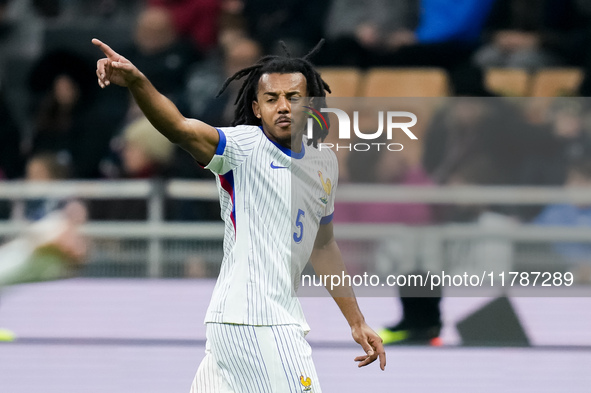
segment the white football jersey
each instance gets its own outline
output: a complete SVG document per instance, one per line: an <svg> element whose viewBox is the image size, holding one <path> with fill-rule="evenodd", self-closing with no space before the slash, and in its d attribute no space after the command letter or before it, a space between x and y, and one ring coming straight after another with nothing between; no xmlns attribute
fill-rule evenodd
<svg viewBox="0 0 591 393"><path fill-rule="evenodd" d="M262 325L300 324L305 331L309 330L298 299L295 295L303 269L310 257L319 226L332 220L335 190L338 176L338 167L336 157L330 149L321 151L303 142L301 153L295 153L269 140L259 126L240 126L218 129L220 140L215 155L206 168L216 174L220 198L222 218L225 222L224 255L219 275L204 322Z"/></svg>

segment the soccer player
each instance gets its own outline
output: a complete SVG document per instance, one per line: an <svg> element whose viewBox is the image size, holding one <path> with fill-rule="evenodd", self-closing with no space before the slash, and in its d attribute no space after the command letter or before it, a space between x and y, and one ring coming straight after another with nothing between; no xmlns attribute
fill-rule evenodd
<svg viewBox="0 0 591 393"><path fill-rule="evenodd" d="M127 87L146 116L163 135L190 153L196 161L217 175L222 215L225 222L224 255L219 277L205 319L207 326L206 354L195 376L191 392L321 392L311 354L311 349L304 337L309 329L295 293L303 267L310 260L317 274L341 274L345 268L333 234L334 187L338 176L336 158L330 150L319 151L314 146L329 130L316 133L311 141L303 136L304 122L297 103L306 104L304 97L315 97L322 104L329 88L307 59L316 52L320 44L304 58L266 56L253 65L238 72L227 80L222 91L234 80L245 78L237 97L233 127L215 128L198 120L185 118L170 100L158 92L144 75L131 62L95 38L93 42L106 56L97 62L98 85L103 88L113 84ZM386 366L385 352L380 338L366 323L351 289L346 287L331 293L350 326L354 340L362 346L365 354L355 358L360 368L379 359L381 370Z"/></svg>

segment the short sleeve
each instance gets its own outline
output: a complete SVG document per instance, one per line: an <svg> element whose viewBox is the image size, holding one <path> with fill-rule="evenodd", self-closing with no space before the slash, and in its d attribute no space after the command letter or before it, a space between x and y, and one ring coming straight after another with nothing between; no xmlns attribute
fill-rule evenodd
<svg viewBox="0 0 591 393"><path fill-rule="evenodd" d="M260 137L262 132L259 127L253 126L239 126L235 127L217 128L219 136L219 141L213 158L205 168L216 174L222 175L238 167L250 156Z"/></svg>

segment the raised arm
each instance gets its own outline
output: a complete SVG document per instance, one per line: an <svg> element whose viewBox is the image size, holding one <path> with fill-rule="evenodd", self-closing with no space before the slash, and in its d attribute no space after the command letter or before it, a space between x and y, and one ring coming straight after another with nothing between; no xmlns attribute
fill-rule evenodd
<svg viewBox="0 0 591 393"><path fill-rule="evenodd" d="M97 61L97 71L98 83L101 88L105 88L112 83L129 89L138 105L148 119L156 129L171 141L190 153L198 162L204 165L208 164L214 156L219 140L219 136L215 128L201 121L184 117L170 100L158 92L147 78L128 60L116 52L104 43L97 39L93 39L92 43L104 53L105 57Z"/></svg>
<svg viewBox="0 0 591 393"><path fill-rule="evenodd" d="M353 289L349 286L341 286L333 289L327 286L327 289L331 294L350 326L353 338L365 351L366 355L358 356L354 360L360 363L357 366L362 367L373 362L379 357L380 361L380 368L384 371L386 364L386 357L381 338L367 324L359 308ZM334 238L332 222L325 225L321 225L315 241L314 249L310 258L311 263L317 275L340 275L346 271L339 248Z"/></svg>

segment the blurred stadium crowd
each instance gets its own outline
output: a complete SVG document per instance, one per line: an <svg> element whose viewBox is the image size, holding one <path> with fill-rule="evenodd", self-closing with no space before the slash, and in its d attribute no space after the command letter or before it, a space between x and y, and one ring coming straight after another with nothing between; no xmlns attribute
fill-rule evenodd
<svg viewBox="0 0 591 393"><path fill-rule="evenodd" d="M341 86L352 86L374 70L438 70L444 77L445 89L427 94L461 97L435 113L421 137L421 147L410 157L404 155L383 163L374 162L378 180L395 184L563 185L568 181L591 185L590 112L585 100L562 100L543 109L543 114L520 115L499 99L493 106L472 98L533 94L533 89L514 90L526 77L529 82L542 71L569 68L570 82L553 92L574 97L590 95L591 86L591 0L364 0L297 1L281 0L0 0L0 179L134 179L167 178L210 179L212 174L194 164L189 156L167 142L145 120L124 89L113 88L99 91L93 66L101 54L90 44L91 37L99 37L138 66L185 114L217 126L228 126L233 115L232 102L236 84L219 98L214 98L225 78L264 55L283 51L277 42L282 39L295 57L304 54L324 36L327 44L315 60L338 95ZM144 205L118 203L107 208L104 201L90 208L90 219L143 219L147 211ZM219 209L216 203L195 209L182 204L168 210L169 218L189 220L218 219ZM396 220L413 224L475 216L467 211L439 214L430 211L401 209L408 215ZM356 181L360 167L353 156L342 168L342 180ZM376 95L405 95L386 81ZM361 81L351 95L375 96ZM352 79L329 79L334 70L349 70ZM533 220L540 210L518 212L524 220ZM495 84L492 72L510 82L502 86ZM0 218L9 217L9 207L0 207ZM28 217L35 218L36 206L29 206Z"/></svg>

